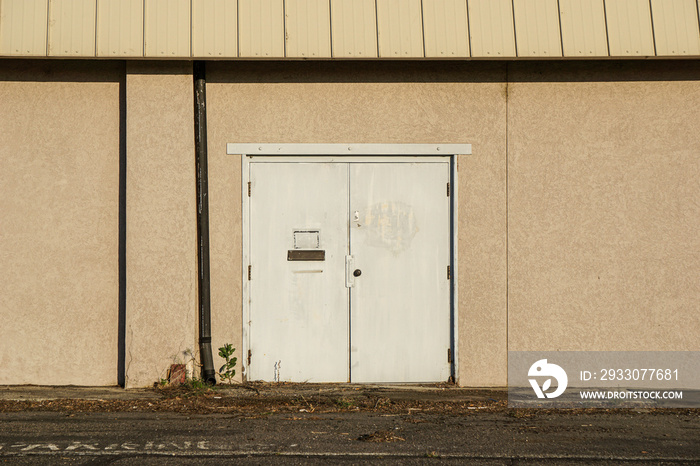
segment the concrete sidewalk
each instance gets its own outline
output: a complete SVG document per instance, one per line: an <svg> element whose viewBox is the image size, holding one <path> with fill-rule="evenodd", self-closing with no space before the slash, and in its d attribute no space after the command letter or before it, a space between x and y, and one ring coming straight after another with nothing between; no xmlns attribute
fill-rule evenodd
<svg viewBox="0 0 700 466"><path fill-rule="evenodd" d="M126 390L120 387L97 387L19 385L21 386L0 386L0 400L7 401L40 401L63 400L75 399L76 400L138 400L157 399L161 397L154 389L134 389Z"/></svg>
<svg viewBox="0 0 700 466"><path fill-rule="evenodd" d="M205 392L223 397L240 399L250 397L261 398L288 399L319 397L340 397L344 398L381 397L393 400L434 402L438 401L453 402L495 402L507 400L507 388L464 388L446 384L404 384L384 385L362 384L258 383L240 384L218 384ZM0 400L7 401L93 400L121 400L130 401L159 399L170 390L178 390L176 387L128 389L116 387L50 386L24 385L13 386L0 386Z"/></svg>
<svg viewBox="0 0 700 466"><path fill-rule="evenodd" d="M102 412L131 410L212 413L254 412L304 410L312 412L360 411L394 413L426 410L448 414L457 414L475 409L508 410L508 390L504 388L464 388L449 384L404 384L398 385L283 383L253 383L207 386L197 382L190 382L180 386L157 386L153 388L127 389L117 387L35 386L0 386L0 411L41 410ZM613 410L645 412L670 408L661 400L639 401L622 404L591 400L584 403L574 401L565 405L544 407L545 410L579 411L592 410ZM678 410L700 413L700 409L669 407ZM533 405L525 405L523 409L537 408Z"/></svg>

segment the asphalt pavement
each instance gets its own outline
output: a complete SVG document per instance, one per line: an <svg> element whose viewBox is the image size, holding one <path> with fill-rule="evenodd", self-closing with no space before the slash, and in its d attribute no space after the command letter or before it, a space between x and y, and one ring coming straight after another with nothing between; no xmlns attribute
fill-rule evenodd
<svg viewBox="0 0 700 466"><path fill-rule="evenodd" d="M254 464L377 463L414 464L432 463L515 464L700 464L700 413L696 410L645 409L595 410L547 410L506 408L502 402L503 393L438 387L367 387L283 387L281 398L279 390L261 388L202 395L218 402L230 397L243 397L236 404L208 405L206 415L191 409L185 412L149 411L163 395L150 389L140 394L119 389L95 389L34 387L12 388L0 387L5 412L0 413L0 461L16 464L212 464L245 462ZM95 398L108 404L111 391L120 409L83 412L80 404L44 405L42 400L71 400ZM377 400L397 400L384 403L386 410L359 403L368 396L365 390L381 392ZM245 410L249 400L267 396L275 402L261 403ZM334 409L323 404L320 395L326 389L331 393ZM318 392L318 402L310 396ZM190 399L179 395L175 399Z"/></svg>

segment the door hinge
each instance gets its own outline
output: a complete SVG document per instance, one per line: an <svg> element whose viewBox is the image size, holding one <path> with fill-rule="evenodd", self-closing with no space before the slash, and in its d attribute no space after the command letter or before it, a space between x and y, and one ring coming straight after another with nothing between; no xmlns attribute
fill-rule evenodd
<svg viewBox="0 0 700 466"><path fill-rule="evenodd" d="M447 186L447 187L446 191L447 197L450 197L450 184L448 181Z"/></svg>
<svg viewBox="0 0 700 466"><path fill-rule="evenodd" d="M252 267L250 264L248 267L248 279L250 282L251 278L252 271Z"/></svg>
<svg viewBox="0 0 700 466"><path fill-rule="evenodd" d="M447 279L450 280L451 278L451 268L448 264L447 269Z"/></svg>
<svg viewBox="0 0 700 466"><path fill-rule="evenodd" d="M448 363L452 363L452 353L451 348L448 348L447 351L447 361Z"/></svg>
<svg viewBox="0 0 700 466"><path fill-rule="evenodd" d="M249 348L247 356L247 364L249 367L251 363L252 353L252 352Z"/></svg>
<svg viewBox="0 0 700 466"><path fill-rule="evenodd" d="M248 197L251 197L251 183L250 180L247 184Z"/></svg>

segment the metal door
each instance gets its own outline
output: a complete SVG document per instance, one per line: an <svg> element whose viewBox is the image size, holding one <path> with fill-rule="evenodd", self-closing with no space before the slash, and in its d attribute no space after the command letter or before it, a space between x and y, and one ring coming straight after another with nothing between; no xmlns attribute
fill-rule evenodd
<svg viewBox="0 0 700 466"><path fill-rule="evenodd" d="M248 334L251 359L247 371L248 380L331 382L426 382L447 380L450 375L450 282L447 269L450 263L449 202L446 191L449 178L449 161L413 163L332 162L301 163L289 162L250 163L251 188L249 233L251 266Z"/></svg>
<svg viewBox="0 0 700 466"><path fill-rule="evenodd" d="M348 357L348 291L345 285L345 257L347 253L348 220L348 164L320 163L251 163L250 168L251 193L250 202L250 302L249 347L251 356L247 374L249 380L312 382L345 382L349 380ZM297 260L289 254L305 254L324 254L323 260Z"/></svg>
<svg viewBox="0 0 700 466"><path fill-rule="evenodd" d="M449 163L369 163L352 165L350 169L350 210L352 218L350 233L350 247L355 277L351 293L351 373L353 382L413 382L446 381L450 375L448 352L450 345L450 282L448 275L450 256L449 217L450 213L448 193Z"/></svg>

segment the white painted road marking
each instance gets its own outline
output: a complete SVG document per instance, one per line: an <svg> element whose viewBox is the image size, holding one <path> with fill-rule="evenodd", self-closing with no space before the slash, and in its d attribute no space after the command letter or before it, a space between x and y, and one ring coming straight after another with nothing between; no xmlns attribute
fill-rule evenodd
<svg viewBox="0 0 700 466"><path fill-rule="evenodd" d="M88 441L58 442L28 443L16 443L8 444L0 443L0 456L4 453L23 452L96 452L123 453L158 451L203 451L210 450L209 442L205 440L194 442L187 441L181 442L168 441L159 443L150 441L143 443L128 442L101 444L100 442Z"/></svg>
<svg viewBox="0 0 700 466"><path fill-rule="evenodd" d="M275 445L258 445L259 450L242 450L223 445L211 445L208 440L175 442L173 441L136 443L132 442L114 443L104 443L89 441L53 442L0 444L0 457L37 456L50 456L59 455L99 457L104 456L138 456L201 457L265 457L269 456L326 458L377 458L392 459L424 457L424 454L412 452L375 452L355 451L337 452L323 451L319 452L263 450ZM604 461L686 462L689 458L675 457L621 456L570 455L543 454L545 455L516 455L519 460L537 460ZM497 460L512 459L513 455L488 455L439 453L439 457L445 459L480 460Z"/></svg>

